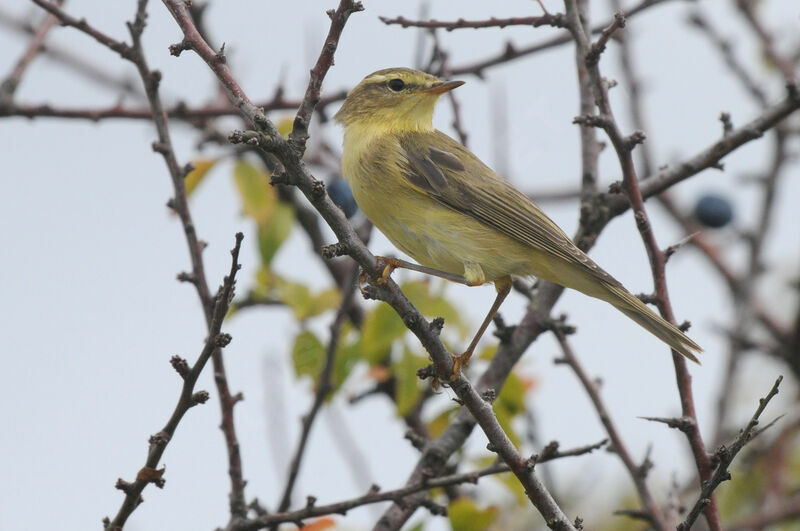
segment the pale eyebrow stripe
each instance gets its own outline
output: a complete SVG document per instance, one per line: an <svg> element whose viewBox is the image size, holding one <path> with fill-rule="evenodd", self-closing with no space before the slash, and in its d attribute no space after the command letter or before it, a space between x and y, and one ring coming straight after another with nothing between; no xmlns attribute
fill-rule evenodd
<svg viewBox="0 0 800 531"><path fill-rule="evenodd" d="M385 74L377 74L371 76L365 79L367 80L364 81L373 82L377 82L386 81L390 77L392 77Z"/></svg>

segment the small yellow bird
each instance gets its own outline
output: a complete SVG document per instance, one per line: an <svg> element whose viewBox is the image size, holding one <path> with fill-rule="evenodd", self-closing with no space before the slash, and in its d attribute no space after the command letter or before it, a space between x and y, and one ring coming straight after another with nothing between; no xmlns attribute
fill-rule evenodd
<svg viewBox="0 0 800 531"><path fill-rule="evenodd" d="M437 100L444 93L462 85L463 81L443 81L426 73L406 68L389 68L370 74L351 91L334 118L344 126L342 171L361 210L389 240L421 265L391 258L380 258L386 265L384 277L397 267L413 269L472 286L494 281L498 294L492 308L467 349L460 357L454 357L456 374L467 363L480 338L511 288L511 276L536 276L608 302L685 357L697 362L695 353L703 350L679 329L656 314L575 246L571 240L537 205L499 176L462 145L433 127L432 117Z"/></svg>

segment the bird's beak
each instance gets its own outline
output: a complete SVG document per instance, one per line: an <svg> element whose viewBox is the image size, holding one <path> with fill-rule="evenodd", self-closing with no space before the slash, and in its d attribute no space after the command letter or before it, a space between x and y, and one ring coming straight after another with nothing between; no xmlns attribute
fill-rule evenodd
<svg viewBox="0 0 800 531"><path fill-rule="evenodd" d="M457 80L455 81L440 82L435 84L430 87L423 89L418 92L422 93L429 94L434 94L439 95L454 89L464 84L464 81Z"/></svg>

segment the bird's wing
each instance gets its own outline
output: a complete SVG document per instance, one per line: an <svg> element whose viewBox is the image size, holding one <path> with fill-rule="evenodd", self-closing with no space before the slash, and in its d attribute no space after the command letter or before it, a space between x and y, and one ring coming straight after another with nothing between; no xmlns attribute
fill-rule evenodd
<svg viewBox="0 0 800 531"><path fill-rule="evenodd" d="M617 281L598 266L574 244L570 238L533 202L490 169L463 146L439 131L434 131L421 143L416 133L413 140L410 136L402 136L399 140L403 153L400 161L403 177L412 185L448 207L468 215L499 232L541 251L581 267L597 278L613 285L618 285ZM475 175L479 178L480 182L475 182Z"/></svg>

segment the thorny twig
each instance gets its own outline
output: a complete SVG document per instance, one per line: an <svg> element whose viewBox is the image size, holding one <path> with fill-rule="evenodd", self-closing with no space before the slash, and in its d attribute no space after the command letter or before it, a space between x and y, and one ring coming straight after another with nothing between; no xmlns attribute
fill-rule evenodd
<svg viewBox="0 0 800 531"><path fill-rule="evenodd" d="M627 137L623 135L616 122L608 97L608 84L601 76L598 66L599 57L593 53L602 49L601 43L590 44L574 0L564 0L571 33L578 48L585 57L588 72L592 81L594 98L599 112L598 120L592 124L603 128L614 147L623 173L623 182L650 262L659 309L663 317L674 324L675 320L668 294L665 272L666 257L658 245L644 206L644 199L639 184L632 156L633 148L644 141L644 133L636 132ZM684 359L673 350L673 359L683 416L694 420L693 428L685 432L692 451L701 481L706 481L711 475L711 466L697 423L690 375ZM712 497L705 511L706 518L712 530L717 531L721 529L717 507ZM624 16L619 12L615 17L615 22L608 26L610 32L616 27L624 27Z"/></svg>
<svg viewBox="0 0 800 531"><path fill-rule="evenodd" d="M36 4L48 11L64 25L71 26L87 34L103 45L116 52L123 58L134 64L142 80L152 111L152 117L158 133L158 141L153 144L153 149L163 156L173 182L174 196L168 204L178 215L181 221L188 246L192 264L192 272L184 275L196 287L203 309L210 340L218 336L222 319L227 311L233 291L233 272L231 276L231 285L224 291L225 299L224 303L211 296L205 274L202 255L204 244L199 241L189 209L183 180L190 168L180 168L173 151L166 118L158 89L161 77L159 72L150 70L141 46L141 37L146 24L147 0L138 0L134 21L127 24L133 42L129 44L114 39L91 26L85 19L74 19L53 3L42 0L33 0ZM222 411L222 427L228 452L231 487L230 505L232 514L244 514L244 482L242 475L239 448L233 422L233 406L238 400L229 392L221 349L222 343L208 352L214 367L215 379ZM138 504L140 494L147 482L138 479L132 488L125 489L126 497L116 517L107 524L107 529L115 529L123 526L128 517ZM152 446L148 463L153 459L157 463L168 438L164 441L156 440L155 451ZM185 410L178 415L172 414L176 424L171 427L170 437ZM238 247L241 239L238 235L234 258L238 258ZM202 362L194 364L202 369L207 357ZM238 263L234 261L234 266L238 271Z"/></svg>
<svg viewBox="0 0 800 531"><path fill-rule="evenodd" d="M359 506L387 501L401 502L414 493L426 493L432 489L467 483L477 484L479 479L486 476L509 472L510 468L507 464L500 462L473 472L451 474L433 478L426 478L416 483L382 493L377 486L373 486L368 493L362 496L336 503L325 505L309 505L302 509L283 513L267 514L229 527L227 531L252 531L285 522L293 522L300 528L304 519L330 514L345 514L351 509ZM551 443L542 453L531 457L532 464L539 464L566 457L585 455L604 446L608 442L604 440L597 443L563 451L558 450L558 445Z"/></svg>
<svg viewBox="0 0 800 531"><path fill-rule="evenodd" d="M125 493L125 499L113 520L104 519L105 529L112 531L121 530L130 515L142 501L141 493L149 482L154 482L159 486L163 486L161 475L157 473L158 481L152 479L151 471L156 471L162 455L173 436L185 413L196 404L205 401L194 392L195 385L209 358L230 343L231 336L221 332L221 327L234 293L236 274L241 267L238 261L239 253L243 237L242 233L237 233L235 246L231 252L232 260L230 271L223 281L216 295L209 332L205 345L195 362L191 367L182 359L176 356L170 362L184 380L179 400L167 424L157 433L151 437L147 460L133 483L118 480L117 487Z"/></svg>

